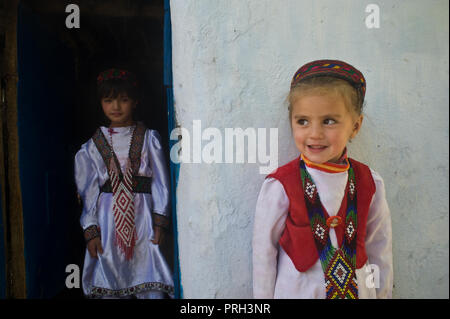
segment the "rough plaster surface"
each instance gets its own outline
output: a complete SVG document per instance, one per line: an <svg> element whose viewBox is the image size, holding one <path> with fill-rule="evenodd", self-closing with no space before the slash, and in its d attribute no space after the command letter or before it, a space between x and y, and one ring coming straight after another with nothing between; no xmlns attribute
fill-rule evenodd
<svg viewBox="0 0 450 319"><path fill-rule="evenodd" d="M351 156L366 163L381 174L384 179L393 222L394 298L448 298L449 225L448 116L448 1L344 1L202 0L171 0L173 50L173 77L175 108L178 124L192 132L192 120L202 120L202 128L215 127L224 132L225 127L278 127L278 165L285 164L298 154L291 139L285 100L291 77L299 66L313 59L326 58L342 59L358 67L364 74L368 82L365 115L362 131L349 147ZM252 298L251 244L254 208L264 175L259 174L259 164L187 164L181 163L177 194L178 238L182 285L185 298ZM379 5L381 21L379 30L365 27L366 7L370 2Z"/></svg>

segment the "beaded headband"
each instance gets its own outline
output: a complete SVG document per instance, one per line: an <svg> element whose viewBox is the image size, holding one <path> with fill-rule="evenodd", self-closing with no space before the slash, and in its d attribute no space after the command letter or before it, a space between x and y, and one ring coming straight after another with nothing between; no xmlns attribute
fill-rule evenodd
<svg viewBox="0 0 450 319"><path fill-rule="evenodd" d="M317 60L308 63L299 68L296 73L295 73L291 82L291 89L297 85L300 82L306 79L322 76L327 76L339 78L348 81L352 86L356 88L363 101L365 96L366 84L365 78L362 73L351 65L339 60Z"/></svg>
<svg viewBox="0 0 450 319"><path fill-rule="evenodd" d="M126 70L124 70L112 68L104 71L99 74L97 78L97 85L99 85L104 81L110 80L113 79L126 80L124 81L129 80L133 86L137 87L137 82L136 78L134 74Z"/></svg>

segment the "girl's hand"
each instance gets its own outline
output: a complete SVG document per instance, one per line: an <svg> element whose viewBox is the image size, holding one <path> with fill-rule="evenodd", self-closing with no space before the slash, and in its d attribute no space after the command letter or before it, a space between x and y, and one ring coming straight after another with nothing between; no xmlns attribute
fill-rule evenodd
<svg viewBox="0 0 450 319"><path fill-rule="evenodd" d="M95 237L97 238L94 238L87 243L87 248L89 253L92 258L98 258L98 253L103 254L103 249L101 243L100 237Z"/></svg>
<svg viewBox="0 0 450 319"><path fill-rule="evenodd" d="M165 229L159 226L154 225L153 228L154 234L154 238L152 241L153 244L160 245L163 241L165 233Z"/></svg>

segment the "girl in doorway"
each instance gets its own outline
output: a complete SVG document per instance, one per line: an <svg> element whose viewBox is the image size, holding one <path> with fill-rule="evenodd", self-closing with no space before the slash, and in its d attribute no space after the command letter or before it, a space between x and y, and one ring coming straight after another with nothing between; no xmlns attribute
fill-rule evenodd
<svg viewBox="0 0 450 319"><path fill-rule="evenodd" d="M366 85L364 77L361 72L345 62L334 60L320 60L308 63L300 68L292 79L289 96L289 117L295 144L300 153L299 157L268 175L263 184L257 202L254 225L253 246L253 285L255 298L390 298L392 294L393 276L390 212L386 201L383 181L379 174L360 162L347 157L347 144L360 130L363 118L362 111Z"/></svg>
<svg viewBox="0 0 450 319"><path fill-rule="evenodd" d="M100 126L93 137L83 144L75 157L75 179L78 192L83 204L82 214L80 220L87 246L83 272L83 290L86 296L96 298L164 298L166 293L173 298L173 285L172 274L158 246L164 238L164 230L169 226L169 180L158 131L148 129L140 122L133 121L133 113L138 102L137 83L135 76L126 70L110 69L101 73L97 78L98 94L105 116L111 121L109 127Z"/></svg>

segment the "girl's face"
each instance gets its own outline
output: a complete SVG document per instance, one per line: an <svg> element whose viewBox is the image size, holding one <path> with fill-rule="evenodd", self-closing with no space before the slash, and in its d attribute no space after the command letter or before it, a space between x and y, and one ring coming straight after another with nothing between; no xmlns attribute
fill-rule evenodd
<svg viewBox="0 0 450 319"><path fill-rule="evenodd" d="M113 127L130 126L133 124L133 120L132 115L137 103L137 102L130 98L129 98L127 94L122 93L115 98L109 97L105 97L101 99L101 104L105 115L111 122L110 126Z"/></svg>
<svg viewBox="0 0 450 319"><path fill-rule="evenodd" d="M327 162L332 162L337 163L342 155L348 140L356 136L361 126L363 117L362 115L358 115L353 111L349 111L345 104L344 100L341 96L328 94L324 95L311 94L299 96L293 105L291 121L294 140L298 150L312 162L320 164Z"/></svg>

